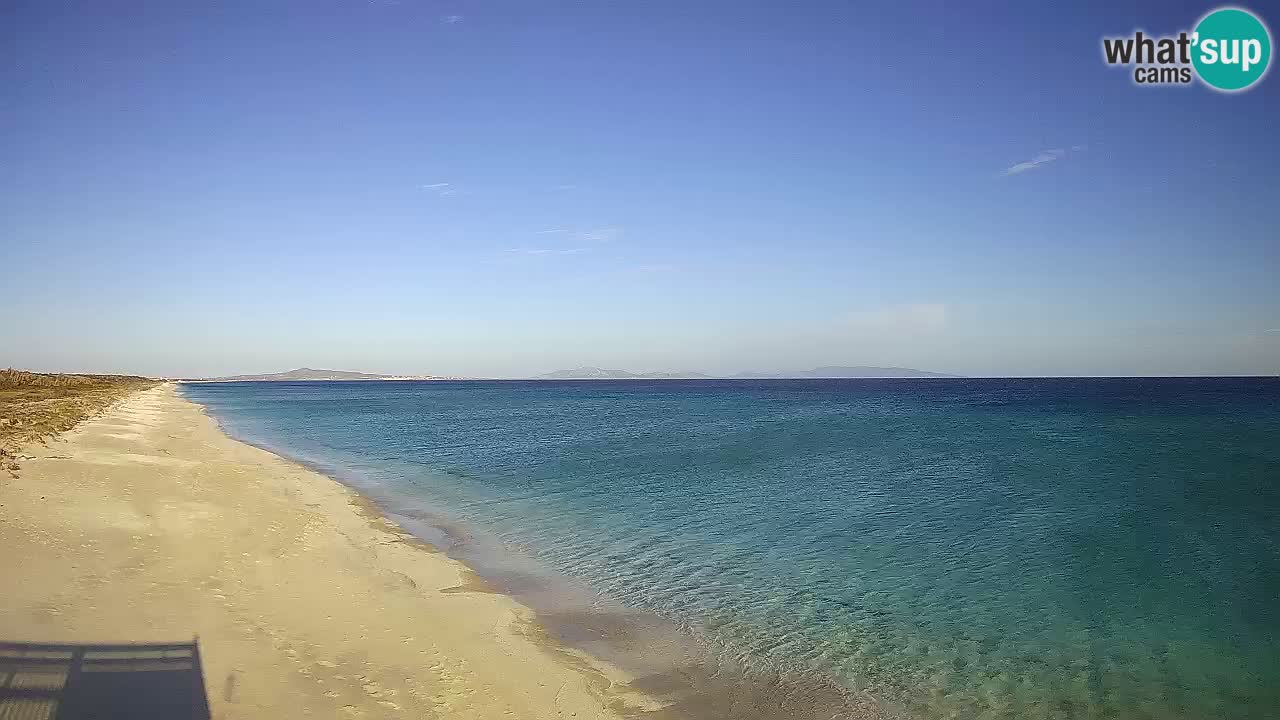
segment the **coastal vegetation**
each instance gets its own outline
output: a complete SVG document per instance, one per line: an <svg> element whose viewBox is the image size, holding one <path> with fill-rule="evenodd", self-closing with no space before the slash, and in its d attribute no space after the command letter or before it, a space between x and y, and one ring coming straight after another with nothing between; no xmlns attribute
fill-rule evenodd
<svg viewBox="0 0 1280 720"><path fill-rule="evenodd" d="M34 373L10 368L0 370L0 470L17 475L20 449L27 444L43 440L73 427L85 418L98 414L118 400L135 391L153 386L157 381L137 376Z"/></svg>

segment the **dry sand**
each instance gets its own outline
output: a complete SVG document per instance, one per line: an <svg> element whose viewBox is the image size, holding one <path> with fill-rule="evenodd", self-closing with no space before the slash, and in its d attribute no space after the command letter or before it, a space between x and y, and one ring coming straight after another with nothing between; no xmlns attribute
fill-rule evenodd
<svg viewBox="0 0 1280 720"><path fill-rule="evenodd" d="M418 541L381 516L359 496L329 478L226 436L200 407L180 397L171 384L137 394L43 446L28 447L19 478L0 480L0 640L48 642L173 642L199 635L209 702L214 718L358 717L471 718L612 718L655 707L647 697L628 691L622 672L545 642L528 609L471 581L469 569Z"/></svg>

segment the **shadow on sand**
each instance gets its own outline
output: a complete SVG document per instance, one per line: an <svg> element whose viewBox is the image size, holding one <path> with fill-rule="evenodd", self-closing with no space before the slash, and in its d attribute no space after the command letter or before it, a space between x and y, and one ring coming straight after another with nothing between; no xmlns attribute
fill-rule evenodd
<svg viewBox="0 0 1280 720"><path fill-rule="evenodd" d="M183 643L91 645L0 642L0 720L140 720L179 719L206 720L210 718L197 641Z"/></svg>

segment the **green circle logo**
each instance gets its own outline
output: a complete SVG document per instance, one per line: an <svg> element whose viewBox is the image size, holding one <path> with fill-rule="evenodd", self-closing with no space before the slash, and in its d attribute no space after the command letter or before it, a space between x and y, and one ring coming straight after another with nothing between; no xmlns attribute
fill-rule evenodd
<svg viewBox="0 0 1280 720"><path fill-rule="evenodd" d="M1262 78L1267 70L1271 55L1271 39L1267 29L1260 19L1248 11L1236 8L1222 8L1209 13L1196 26L1193 37L1193 64L1199 76L1206 84L1220 91L1233 92L1248 88Z"/></svg>

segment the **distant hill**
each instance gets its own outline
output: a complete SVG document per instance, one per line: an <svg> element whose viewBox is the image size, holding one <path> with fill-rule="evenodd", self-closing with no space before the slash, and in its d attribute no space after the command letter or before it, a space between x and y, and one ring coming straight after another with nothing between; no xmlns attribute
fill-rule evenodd
<svg viewBox="0 0 1280 720"><path fill-rule="evenodd" d="M825 366L808 370L779 372L746 372L733 376L714 376L697 372L673 371L634 372L586 366L579 368L560 370L536 376L536 380L636 380L659 379L720 379L857 378L942 378L959 376L899 367L846 366ZM206 382L319 381L451 380L460 378L445 376L423 375L400 376L337 370L300 368L284 372L205 378Z"/></svg>
<svg viewBox="0 0 1280 720"><path fill-rule="evenodd" d="M809 370L768 373L741 373L736 377L747 378L773 379L792 378L949 378L962 377L956 375L898 367L854 366L824 366Z"/></svg>
<svg viewBox="0 0 1280 720"><path fill-rule="evenodd" d="M848 366L825 366L808 370L781 372L745 372L731 377L744 379L835 378L941 378L960 376L898 367ZM613 370L589 366L566 370L561 370L537 376L535 379L562 380L676 379L712 379L718 377L696 372L655 372L637 373L621 370Z"/></svg>
<svg viewBox="0 0 1280 720"><path fill-rule="evenodd" d="M636 373L620 370L610 370L597 367L581 367L573 369L556 371L538 376L534 379L559 380L608 379L705 379L710 377L701 373L685 372L656 372Z"/></svg>
<svg viewBox="0 0 1280 720"><path fill-rule="evenodd" d="M211 378L206 380L216 382L269 381L324 381L357 380L375 381L390 380L424 380L445 379L437 376L426 375L404 376L374 374L349 371L329 370L306 368L300 368L284 372Z"/></svg>

